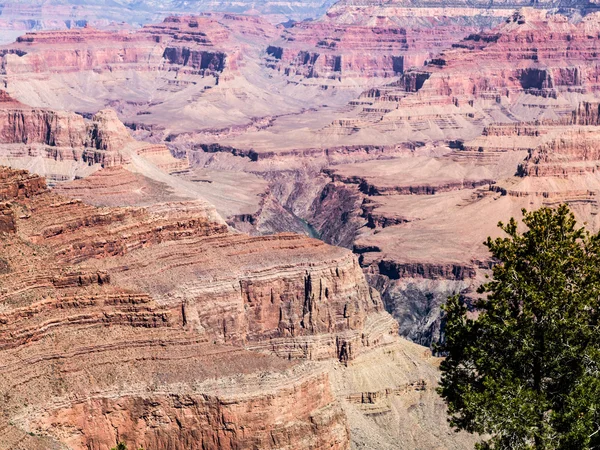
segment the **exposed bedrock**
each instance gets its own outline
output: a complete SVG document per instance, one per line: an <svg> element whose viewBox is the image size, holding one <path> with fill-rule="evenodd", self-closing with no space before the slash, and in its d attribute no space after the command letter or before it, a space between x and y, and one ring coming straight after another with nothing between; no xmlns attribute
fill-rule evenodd
<svg viewBox="0 0 600 450"><path fill-rule="evenodd" d="M63 448L107 450L121 440L134 448L200 448L347 449L349 445L348 421L330 387L327 363L349 364L360 355L392 341L397 333L397 324L384 310L378 294L369 287L352 252L301 236L289 234L253 237L231 232L210 205L198 201L155 203L145 208L99 208L49 192L43 179L23 171L1 168L0 177L0 251L0 300L3 306L0 315L0 393L3 397L0 448Z"/></svg>
<svg viewBox="0 0 600 450"><path fill-rule="evenodd" d="M4 92L0 91L0 144L2 148L2 156L22 154L27 157L27 146L30 146L29 153L39 152L49 158L82 160L90 165L99 164L105 167L122 163L126 160L119 150L132 141L128 131L119 120L115 112L110 110L103 110L94 115L90 121L75 113L28 107L12 99ZM37 151L32 149L37 147Z"/></svg>
<svg viewBox="0 0 600 450"><path fill-rule="evenodd" d="M317 46L316 51L297 50L273 46L269 46L266 51L267 55L265 65L269 68L275 69L289 76L299 75L308 78L321 78L340 79L344 77L393 77L402 73L405 67L420 66L427 58L429 53L425 52L421 54L411 55L376 54L367 57L364 53L355 54L347 50L343 53L332 53ZM399 46L397 52L405 50ZM343 52L344 48L337 51Z"/></svg>
<svg viewBox="0 0 600 450"><path fill-rule="evenodd" d="M194 50L187 47L168 47L164 50L163 57L171 64L175 64L184 67L188 67L199 70L205 70L215 72L221 72L224 70L226 62L226 54L221 52L215 52Z"/></svg>
<svg viewBox="0 0 600 450"><path fill-rule="evenodd" d="M471 297L492 265L483 242L488 235L498 236L497 222L511 216L518 217L521 207L559 201L559 197L536 192L540 187L530 187L518 196L509 191L511 184L520 179L515 175L528 154L527 149L537 142L541 149L550 138L564 139L565 155L585 151L579 142L567 142L568 135L559 135L560 124L544 126L533 123L496 125L485 128L482 136L459 145L415 146L406 149L354 147L338 148L271 151L244 150L220 145L199 147L189 153L190 162L205 168L250 172L267 180L265 196L271 206L260 208L243 224L257 226L251 231L260 234L259 224L277 224L277 217L268 210L275 204L310 226L306 233L313 232L324 241L352 248L371 286L380 293L386 310L398 321L400 334L424 345L435 344L441 337L441 306L453 293ZM565 199L590 202L590 197L582 187L574 186ZM586 135L582 128L572 136L585 136L590 157L595 158L591 145L593 138L591 127Z"/></svg>
<svg viewBox="0 0 600 450"><path fill-rule="evenodd" d="M83 118L74 114L40 110L34 110L26 111L18 109L11 110L1 109L2 116L1 122L3 126L0 132L0 143L44 144L51 146L61 146L80 147L85 143L81 137L85 136L86 128Z"/></svg>
<svg viewBox="0 0 600 450"><path fill-rule="evenodd" d="M310 171L296 171L290 173L270 174L266 177L271 181L271 193L284 207L309 224L316 232L319 238L328 243L348 248L352 247L358 229L365 223L359 216L362 197L356 190L341 183L333 182L321 173Z"/></svg>
<svg viewBox="0 0 600 450"><path fill-rule="evenodd" d="M412 71L402 76L398 84L402 85L406 92L416 92L420 90L427 79L429 79L430 75L429 73L425 72Z"/></svg>
<svg viewBox="0 0 600 450"><path fill-rule="evenodd" d="M108 450L121 440L132 448L184 448L348 449L350 436L361 441L370 405L385 409L389 401L418 423L415 407L426 408L428 414L444 408L433 392L436 382L435 361L427 362L420 349L402 350L405 344L394 339L398 326L383 309L377 293L370 290L352 253L301 236L285 235L252 238L228 232L206 205L185 202L157 203L146 208L95 208L48 192L42 179L23 171L1 170L0 191L13 224L1 236L0 297L6 307L0 315L1 393L10 392L1 408L9 419L0 422L2 449L24 448L33 449L63 448ZM405 375L354 386L337 375L333 392L330 383L331 372L327 368L332 360L348 364L349 376L367 363L354 361L396 341L392 365ZM447 425L440 419L441 434L422 421L418 431L393 427L393 433L409 436L417 443L467 448L469 438L447 433ZM108 179L99 174L61 187L63 193L88 189L87 198L107 196L112 185L117 192L125 187L110 181L125 169L108 169ZM413 366L417 355L419 371L409 374L402 365L408 357ZM22 270L29 265L46 268L33 274ZM376 354L384 364L387 353ZM355 402L369 397L369 405Z"/></svg>
<svg viewBox="0 0 600 450"><path fill-rule="evenodd" d="M529 149L527 158L519 168L519 175L537 177L552 176L562 178L596 172L600 155L597 144L599 136L596 126L573 126L569 127L546 127L547 131L537 146ZM574 115L574 121L589 122L586 118L579 115ZM595 120L592 115L591 121Z"/></svg>
<svg viewBox="0 0 600 450"><path fill-rule="evenodd" d="M577 108L573 111L572 116L570 122L574 124L583 125L600 125L600 102L580 102Z"/></svg>
<svg viewBox="0 0 600 450"><path fill-rule="evenodd" d="M13 99L5 92L0 90L0 164L29 170L45 177L52 183L86 177L102 168L116 167L132 162L132 157L141 156L146 161L167 172L184 169L188 165L186 160L175 159L165 145L140 142L133 139L128 130L120 120L114 110L105 109L87 117L74 113L27 106Z"/></svg>
<svg viewBox="0 0 600 450"><path fill-rule="evenodd" d="M553 83L550 75L548 71L543 69L538 69L533 68L529 69L524 69L519 71L518 75L521 86L524 90L531 89L548 89L553 87Z"/></svg>
<svg viewBox="0 0 600 450"><path fill-rule="evenodd" d="M252 173L267 181L268 185L261 195L261 204L250 214L232 218L231 222L236 228L253 233L266 233L284 231L295 231L319 238L330 244L351 248L357 232L365 223L361 210L363 195L355 186L336 181L322 169L329 164L338 164L343 162L368 160L380 157L385 154L395 154L409 152L409 148L386 146L342 146L325 149L321 148L260 152L215 144L202 144L188 150L187 154L191 167L212 170L232 170Z"/></svg>
<svg viewBox="0 0 600 450"><path fill-rule="evenodd" d="M313 166L309 163L294 170L273 170L269 160L279 161L280 156L251 155L241 150L216 146L205 146L204 156L213 151L224 152L235 156L233 160L227 160L227 168L239 161L239 168L259 174L270 182L266 200L258 211L243 224L237 223L233 224L246 230L251 221L253 232L269 232L272 226L276 231L282 226L290 226L284 214L276 215L275 204L294 217L309 225L310 229L294 228L307 234L313 234L328 243L353 249L357 255L369 282L381 295L385 308L400 324L399 333L423 345L430 345L440 338L440 305L444 303L449 295L468 290L471 286L476 273L475 267L469 263L403 262L401 254L387 258L380 248L361 244L358 240L364 229L376 231L407 223L413 219L376 211L373 204L383 191L390 190L401 195L414 191L426 197L445 190L446 183L442 181L426 190L410 188L410 180L404 189L394 186L379 189L363 190L361 183L350 177L335 178L336 169L345 165L332 165L326 170L322 161L318 164L319 158L313 155ZM219 167L223 160L209 160L196 151L190 154L191 164L202 164L207 167ZM473 189L474 185L489 184L489 180L484 180L480 183L459 181L454 189ZM349 152L339 156L336 162L352 161L358 157L355 153ZM377 151L370 155L364 151L363 159L377 158ZM267 168L261 165L263 157ZM395 183L403 184L400 177ZM418 167L420 160L414 160ZM383 160L383 165L391 165Z"/></svg>
<svg viewBox="0 0 600 450"><path fill-rule="evenodd" d="M460 43L454 45L455 49L445 52L442 56L444 64L432 64L427 68L431 75L428 84L433 89L453 95L491 98L492 93L512 100L517 92L524 92L537 96L555 98L562 92L592 92L597 90L597 66L590 64L597 51L597 40L588 38L598 27L598 13L588 15L584 20L576 24L568 21L567 17L526 8L515 14L503 25L491 31L470 35ZM479 67L481 75L467 82L458 75L469 68ZM492 64L503 70L493 72Z"/></svg>
<svg viewBox="0 0 600 450"><path fill-rule="evenodd" d="M442 316L441 305L445 304L449 296L470 290L473 281L469 279L458 279L438 277L428 278L419 276L415 278L408 274L401 278L390 277L384 273L374 273L367 273L368 282L382 293L382 297L386 310L398 321L401 334L416 343L428 347L439 342L442 337Z"/></svg>
<svg viewBox="0 0 600 450"><path fill-rule="evenodd" d="M199 17L169 17L161 23L146 26L134 33L129 30L111 31L84 28L27 33L8 47L0 50L0 75L6 88L30 104L55 107L90 113L109 106L128 108L128 122L134 122L138 113L146 114L149 107L160 105L171 94L187 89L195 101L221 77L228 78L236 71L242 56L239 38L245 39L246 35L252 35L253 45L261 47L264 41L277 28L258 18L241 18L237 21L234 16L216 15ZM51 86L61 85L64 74L69 74L78 93L72 91L64 96ZM130 80L131 73L137 73L133 82L138 87L133 89L123 89L119 84ZM155 101L149 102L146 96L151 89ZM28 83L33 80L40 83L36 88ZM96 80L89 84L89 76ZM23 89L21 83L29 85Z"/></svg>
<svg viewBox="0 0 600 450"><path fill-rule="evenodd" d="M193 450L218 449L228 450L250 448L292 450L296 448L346 450L349 436L345 414L335 402L329 387L329 380L325 372L290 371L281 375L298 377L288 386L278 385L276 379L267 379L260 384L248 379L246 388L251 389L252 394L236 392L231 387L207 384L204 391L213 393L169 393L164 386L157 387L155 392L124 395L118 398L93 398L73 403L70 407L57 409L44 414L29 425L64 433L70 437L67 441L72 448L104 449L113 442L123 441L158 450L181 448ZM68 431L73 427L79 430L76 434ZM242 381L237 388L245 387Z"/></svg>

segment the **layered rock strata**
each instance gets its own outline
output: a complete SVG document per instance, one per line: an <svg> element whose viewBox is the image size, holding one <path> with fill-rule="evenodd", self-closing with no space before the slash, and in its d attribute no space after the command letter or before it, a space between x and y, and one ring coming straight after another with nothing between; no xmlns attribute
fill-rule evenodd
<svg viewBox="0 0 600 450"><path fill-rule="evenodd" d="M376 23L362 24L337 24L326 17L318 21L297 23L283 32L280 39L272 43L266 50L266 66L290 76L309 78L325 78L341 80L345 78L387 78L397 76L412 67L422 67L426 61L442 50L449 48L450 44L475 31L477 27L461 26L450 24L437 26L434 30L424 27L403 27L383 18L378 19Z"/></svg>
<svg viewBox="0 0 600 450"><path fill-rule="evenodd" d="M139 156L167 172L184 169L188 166L186 160L175 160L164 145L141 143L133 139L127 129L112 110L103 110L95 114L88 121L82 116L74 113L27 106L13 99L5 91L0 91L0 161L11 166L30 169L41 174L56 182L89 175L100 168L115 167L130 163L135 156Z"/></svg>
<svg viewBox="0 0 600 450"><path fill-rule="evenodd" d="M201 16L169 17L159 24L146 26L139 30L106 31L89 28L60 31L29 33L0 50L0 76L12 94L28 104L81 111L88 113L107 107L115 108L127 124L140 128L165 131L166 135L190 132L200 120L203 128L214 129L250 126L254 123L292 114L304 117L311 111L345 104L367 86L377 86L413 67L420 67L440 51L480 28L469 24L448 22L435 27L404 26L384 19L368 24L337 24L326 18L313 22L298 22L288 27L274 26L259 18L226 14L206 14ZM68 76L71 84L65 89L63 78ZM95 80L93 87L88 84L90 77Z"/></svg>
<svg viewBox="0 0 600 450"><path fill-rule="evenodd" d="M386 14L363 17L354 12L398 7L410 13L412 4L368 5L340 4L322 21L299 24L284 30L254 19L226 16L170 18L163 23L115 38L93 30L77 32L102 48L70 73L77 92L86 76L96 76L98 91L42 98L24 76L37 54L67 51L61 39L78 48L78 34L41 34L5 49L4 66L8 88L20 97L92 108L96 103L111 103L138 135L154 145L164 140L177 156L187 156L192 167L180 166L162 148L127 153L131 160L126 169L111 169L60 188L62 193L106 205L133 203L152 207L156 198L182 209L181 200L200 197L210 199L230 224L256 234L278 231L299 231L355 250L372 286L382 292L385 307L399 319L401 332L426 345L439 338L440 304L453 292L469 296L491 264L482 242L489 235L497 235L496 221L519 215L521 210L568 200L580 217L595 226L596 157L594 127L598 122L596 66L598 16L594 12L580 19L528 9L515 14L507 8L493 8L488 17L472 20L502 23L492 31L475 31L459 10L436 34L426 32L436 21L418 25L434 8L404 24ZM344 322L329 319L330 310L312 311L313 299L322 301L332 280L320 271L318 286L313 278L293 281L289 288L312 293L277 326L250 328L250 317L277 309L264 300L236 304L231 310L218 310L225 319L219 342L251 345L257 351L275 351L282 355L336 356L362 345L355 332L340 328ZM166 305L185 294L159 276L151 279L129 273L121 267L138 267L161 272L163 265L192 267L216 277L207 259L199 269L189 261L194 257L182 245L177 259L160 245L152 249L160 258L125 255L115 255L118 266L96 261L95 270L113 272L114 278L136 290L151 290L155 281L166 285L160 298ZM41 68L38 76L52 85L65 86L57 67ZM256 280L256 297L270 299L271 281ZM215 304L231 296L237 287L226 286L210 294ZM217 325L188 305L194 323L213 328ZM287 235L276 240L282 251L294 247L295 238ZM196 283L186 287L192 295L207 296L207 286ZM360 38L374 56L363 58L355 49ZM97 188L106 195L102 200L89 193ZM316 345L310 329L325 337ZM225 264L235 265L231 255L222 258Z"/></svg>
<svg viewBox="0 0 600 450"><path fill-rule="evenodd" d="M100 209L50 193L42 179L25 171L0 170L0 191L3 202L1 226L2 266L0 277L0 348L3 353L2 379L3 413L8 419L0 444L1 448L56 446L108 449L118 441L149 448L237 448L256 446L263 448L348 448L347 422L329 387L328 375L320 365L300 362L307 359L350 360L395 333L394 323L382 310L380 299L369 289L352 254L294 234L255 238L231 233L209 206L200 202L156 203L148 208Z"/></svg>

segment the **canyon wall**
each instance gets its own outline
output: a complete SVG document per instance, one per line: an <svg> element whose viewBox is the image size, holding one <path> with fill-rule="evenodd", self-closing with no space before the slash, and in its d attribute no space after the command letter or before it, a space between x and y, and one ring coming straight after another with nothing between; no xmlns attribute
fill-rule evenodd
<svg viewBox="0 0 600 450"><path fill-rule="evenodd" d="M335 358L347 362L395 332L394 322L382 316L380 299L371 293L352 254L303 237L289 235L255 238L230 233L208 205L200 203L158 204L148 209L99 209L49 193L42 179L27 172L1 169L0 192L5 205L2 224L2 296L1 331L3 412L12 419L2 448L48 439L77 448L108 449L121 439L133 446L168 448L174 445L195 448L345 448L349 445L346 420L330 390L327 373L321 367L302 360ZM257 252L270 256L257 258Z"/></svg>
<svg viewBox="0 0 600 450"><path fill-rule="evenodd" d="M142 205L158 221L150 231L124 215L116 234L97 212L35 225L47 235L33 238L53 248L64 265L87 265L93 273L109 273L112 284L150 295L186 332L199 333L215 345L233 346L266 355L350 364L397 331L426 346L443 338L440 305L455 292L470 300L493 263L482 243L487 236L498 236L497 221L520 216L520 209L568 202L592 230L597 228L598 157L596 147L599 14L590 6L549 2L515 13L511 3L482 13L463 4L340 2L320 20L275 26L259 18L220 14L174 17L136 31L77 30L29 34L2 49L2 80L13 97L37 107L23 107L4 94L7 127L2 130L5 163L50 174L60 194L102 206ZM235 234L189 219L199 199L211 202L225 224L254 236ZM18 218L2 208L2 228L11 233L19 229ZM320 242L294 236L290 231L303 233L354 251L331 249ZM90 223L103 227L100 241L83 232ZM72 173L56 166L72 159L84 163ZM71 205L54 209L56 218L70 215ZM555 14L554 7L576 8L567 15ZM49 104L83 113L57 113ZM135 141L114 114L120 118L143 143ZM117 112L93 115L107 104ZM176 216L183 228L161 221ZM395 326L382 309L396 317ZM62 241L69 232L73 245Z"/></svg>
<svg viewBox="0 0 600 450"><path fill-rule="evenodd" d="M597 226L597 171L596 132L597 112L596 65L598 14L592 12L580 20L529 8L509 16L494 30L470 34L426 62L425 67L404 70L395 81L366 90L326 126L303 133L304 138L332 142L321 146L303 145L294 133L278 128L279 118L271 127L218 135L219 143L210 143L217 135L185 135L203 142L187 150L192 166L213 170L234 170L258 174L271 182L264 196L311 226L308 231L331 243L354 249L371 285L381 293L386 309L398 319L401 333L426 346L441 338L440 306L449 295L459 293L469 299L492 265L483 243L487 236L498 236L497 221L520 216L520 209L567 202L593 231ZM272 214L270 200L255 210L251 225L258 232ZM264 143L266 138L290 137L294 141L278 145ZM272 50L272 58L286 59L284 48ZM173 139L172 148L179 148L179 140Z"/></svg>

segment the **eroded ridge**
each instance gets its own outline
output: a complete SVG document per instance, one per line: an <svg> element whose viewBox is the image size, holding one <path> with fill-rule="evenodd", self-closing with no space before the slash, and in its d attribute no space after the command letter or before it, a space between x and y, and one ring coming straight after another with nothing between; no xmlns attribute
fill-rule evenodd
<svg viewBox="0 0 600 450"><path fill-rule="evenodd" d="M370 290L352 253L308 238L289 234L251 238L233 232L200 202L157 203L146 208L98 208L51 193L41 177L3 167L0 171L0 194L4 203L0 217L0 341L4 428L0 448L110 448L118 439L147 448L297 448L348 448L349 437L345 417L330 389L327 372L322 365L306 361L332 359L349 361L366 350L386 343L396 331L395 322L383 312L379 297Z"/></svg>
<svg viewBox="0 0 600 450"><path fill-rule="evenodd" d="M118 167L132 162L132 157L139 156L164 171L169 172L186 168L188 161L174 159L165 145L140 142L135 140L117 116L114 110L104 109L90 116L89 120L75 113L44 108L33 108L15 100L4 91L0 91L0 163L31 170L47 177L53 183L88 176L102 168Z"/></svg>

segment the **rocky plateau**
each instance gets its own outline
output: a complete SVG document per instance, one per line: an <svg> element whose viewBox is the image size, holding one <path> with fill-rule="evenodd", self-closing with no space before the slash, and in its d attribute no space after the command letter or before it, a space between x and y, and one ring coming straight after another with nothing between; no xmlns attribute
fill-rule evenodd
<svg viewBox="0 0 600 450"><path fill-rule="evenodd" d="M566 202L592 231L599 231L600 15L594 3L561 2L511 3L341 0L315 20L279 24L268 14L217 12L175 15L180 5L165 6L140 27L90 22L25 33L0 48L0 165L0 255L1 449L109 449L122 440L132 448L415 449L471 449L475 438L450 431L444 407L435 392L438 360L427 347L443 338L442 303L455 292L470 300L493 264L482 242L499 233L496 224L529 209ZM43 14L6 4L0 17ZM116 1L101 20L130 6Z"/></svg>

